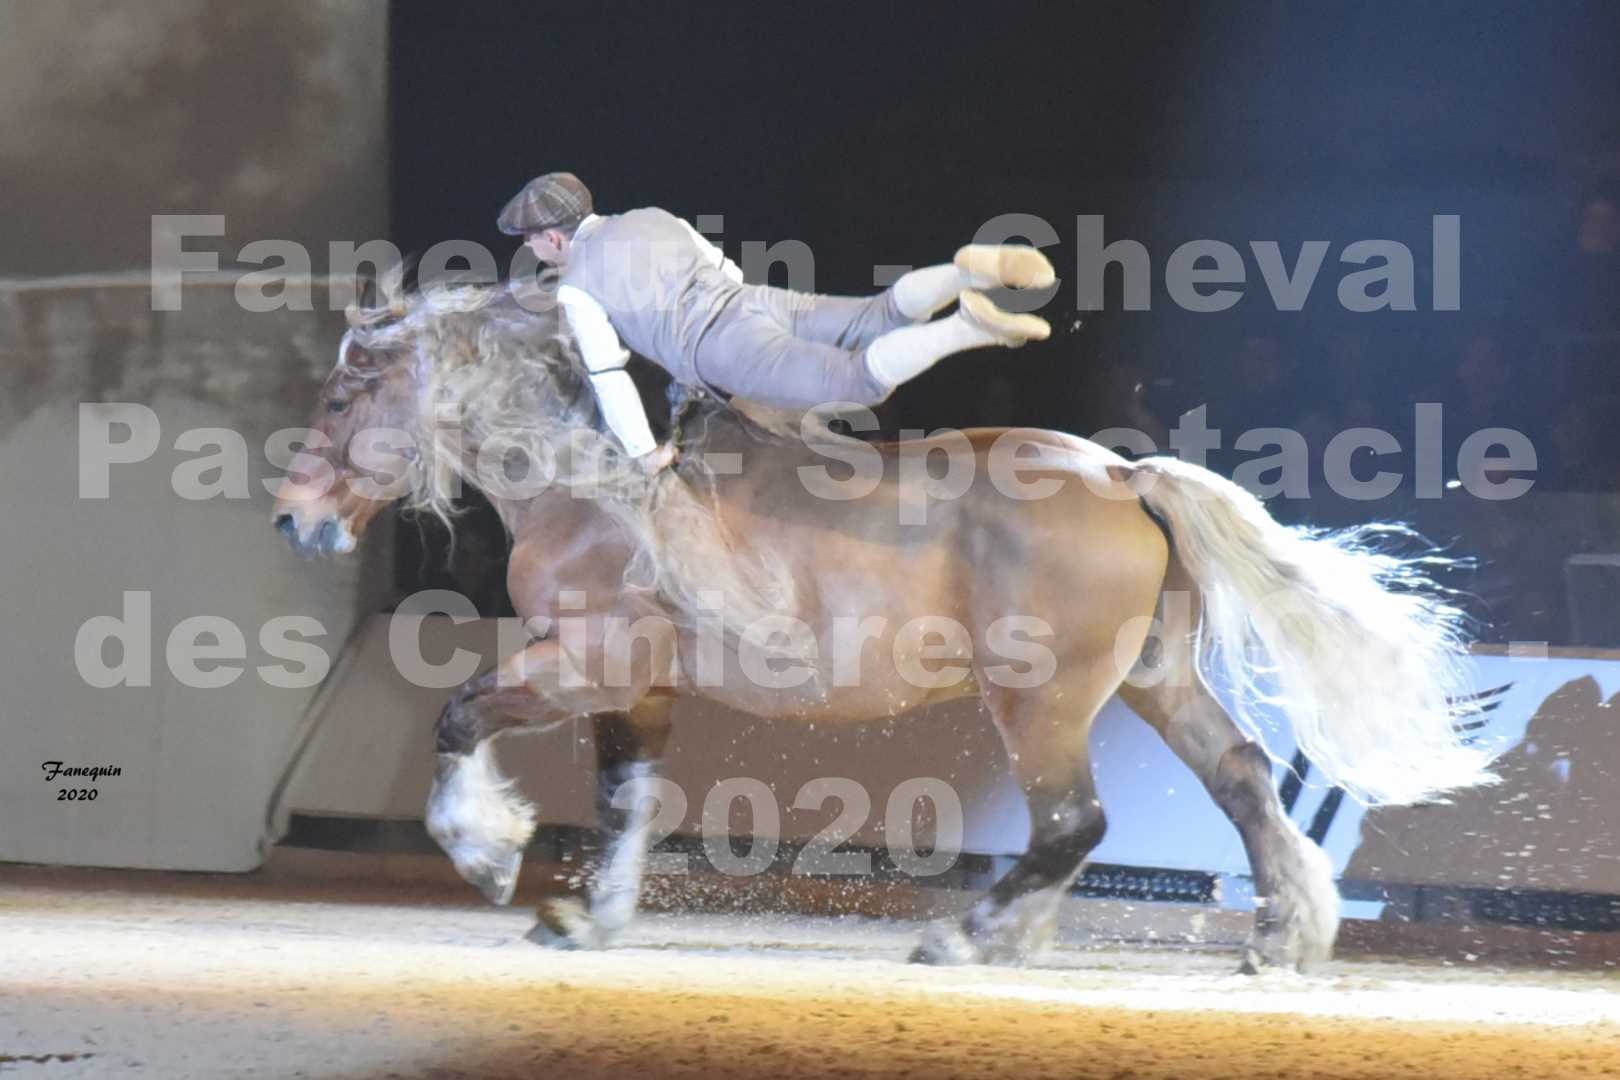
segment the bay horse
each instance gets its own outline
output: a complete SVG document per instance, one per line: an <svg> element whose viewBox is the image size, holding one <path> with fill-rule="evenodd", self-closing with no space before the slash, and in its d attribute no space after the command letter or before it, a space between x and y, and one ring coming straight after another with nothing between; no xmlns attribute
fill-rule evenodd
<svg viewBox="0 0 1620 1080"><path fill-rule="evenodd" d="M1375 527L1326 534L1280 525L1254 496L1208 470L1167 457L1130 461L1083 439L1049 430L969 430L900 443L866 443L809 425L789 435L714 403L684 443L681 466L650 479L628 466L599 428L591 395L556 307L500 286L416 293L390 307L353 307L335 368L321 390L310 442L280 487L273 523L303 554L349 551L377 511L393 499L446 515L462 480L482 487L513 538L507 583L514 608L540 637L453 692L436 724L436 768L425 823L462 875L495 903L509 903L537 811L498 771L489 740L510 728L587 718L594 728L604 854L583 899L548 903L531 939L563 947L605 947L630 922L637 905L655 800L649 796L671 728L671 702L689 695L788 724L867 720L971 695L987 705L1031 814L1028 849L959 921L930 925L911 959L939 963L1021 960L1048 939L1058 905L1106 830L1089 763L1088 727L1116 692L1193 771L1242 836L1259 902L1242 969L1309 966L1331 955L1339 904L1330 861L1292 824L1277 797L1259 709L1281 708L1303 750L1331 780L1367 802L1412 801L1489 780L1490 753L1462 736L1455 721L1466 641L1460 614L1422 577L1421 562L1390 555ZM763 682L742 658L759 622L790 638L780 651L804 678ZM953 483L914 466L941 458L973 468L970 481ZM850 678L848 654L817 647L854 623L862 627ZM545 485L519 484L513 449L523 449L525 473L545 458ZM837 488L868 464L877 466L867 482ZM909 634L921 616L948 631Z"/></svg>

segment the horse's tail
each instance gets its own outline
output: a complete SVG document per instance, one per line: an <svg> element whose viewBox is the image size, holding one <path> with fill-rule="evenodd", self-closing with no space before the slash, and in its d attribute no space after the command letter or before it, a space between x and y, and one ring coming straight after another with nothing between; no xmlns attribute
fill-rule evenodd
<svg viewBox="0 0 1620 1080"><path fill-rule="evenodd" d="M1492 753L1468 741L1458 727L1456 702L1467 692L1465 615L1445 601L1423 569L1445 559L1404 559L1377 549L1381 540L1411 533L1398 527L1368 526L1332 533L1279 524L1252 494L1208 470L1168 457L1136 462L1134 486L1148 508L1165 523L1179 559L1203 592L1201 664L1229 683L1241 722L1257 737L1261 729L1258 706L1275 704L1288 716L1301 750L1333 781L1367 802L1410 802L1497 779L1487 771Z"/></svg>

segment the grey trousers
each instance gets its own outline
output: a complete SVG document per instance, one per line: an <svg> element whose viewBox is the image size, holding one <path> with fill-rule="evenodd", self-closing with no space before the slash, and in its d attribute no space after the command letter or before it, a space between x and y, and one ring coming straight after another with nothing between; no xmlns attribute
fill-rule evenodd
<svg viewBox="0 0 1620 1080"><path fill-rule="evenodd" d="M845 297L797 292L763 285L744 286L700 340L694 360L698 376L717 390L777 407L806 408L837 400L875 406L893 390L871 376L865 361L865 348L882 333L913 324L896 306L891 289L872 297Z"/></svg>

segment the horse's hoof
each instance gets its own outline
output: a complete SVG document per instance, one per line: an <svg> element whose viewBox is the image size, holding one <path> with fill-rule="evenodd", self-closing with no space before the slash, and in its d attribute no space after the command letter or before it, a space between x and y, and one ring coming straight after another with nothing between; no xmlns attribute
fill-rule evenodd
<svg viewBox="0 0 1620 1080"><path fill-rule="evenodd" d="M921 940L908 957L909 963L939 966L971 964L981 962L983 958L959 924L952 922L930 924L925 930Z"/></svg>
<svg viewBox="0 0 1620 1080"><path fill-rule="evenodd" d="M567 951L578 951L585 947L566 933L561 933L541 919L524 935L525 940L545 948Z"/></svg>
<svg viewBox="0 0 1620 1080"><path fill-rule="evenodd" d="M1271 971L1277 970L1278 966L1266 958L1263 953L1252 945L1248 945L1244 947L1243 957L1238 970L1240 974L1247 976L1256 976Z"/></svg>
<svg viewBox="0 0 1620 1080"><path fill-rule="evenodd" d="M599 949L602 945L591 915L582 903L573 899L560 899L543 902L537 909L537 923L524 935L526 940L543 947L565 950Z"/></svg>
<svg viewBox="0 0 1620 1080"><path fill-rule="evenodd" d="M1254 936L1245 946L1239 973L1245 975L1261 975L1278 972L1308 974L1330 958L1330 947L1317 947L1305 944L1297 939L1291 941L1280 935Z"/></svg>
<svg viewBox="0 0 1620 1080"><path fill-rule="evenodd" d="M503 907L510 903L514 893L522 862L522 849L516 849L507 854L468 867L462 871L464 877L479 889L490 903Z"/></svg>
<svg viewBox="0 0 1620 1080"><path fill-rule="evenodd" d="M1298 864L1289 872L1274 896L1257 900L1256 925L1247 942L1241 972L1245 974L1260 974L1272 971L1295 971L1306 975L1331 959L1333 944L1337 935L1339 898L1331 876L1331 868L1319 848L1301 847Z"/></svg>

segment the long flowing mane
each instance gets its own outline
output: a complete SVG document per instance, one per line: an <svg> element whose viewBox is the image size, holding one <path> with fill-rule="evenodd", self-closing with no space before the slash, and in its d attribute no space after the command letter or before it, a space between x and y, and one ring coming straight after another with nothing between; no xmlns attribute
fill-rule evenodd
<svg viewBox="0 0 1620 1080"><path fill-rule="evenodd" d="M551 284L528 285L519 293L506 286L444 286L405 295L396 275L384 282L389 305L349 308L350 336L362 347L405 353L415 365L419 395L414 438L422 456L407 503L449 522L464 483L477 486L495 501L513 503L535 494L512 480L502 463L516 451L531 467L544 466L548 485L594 501L623 527L635 551L625 574L625 588L657 593L676 620L693 625L700 613L712 621L718 613L733 636L763 617L796 609L796 587L789 568L771 553L740 546L722 521L714 477L704 466L701 452L688 454L681 467L650 478L624 456L615 439L605 432L579 353L563 319ZM774 437L719 404L704 404L692 450L700 450L710 428L743 427L762 439Z"/></svg>

